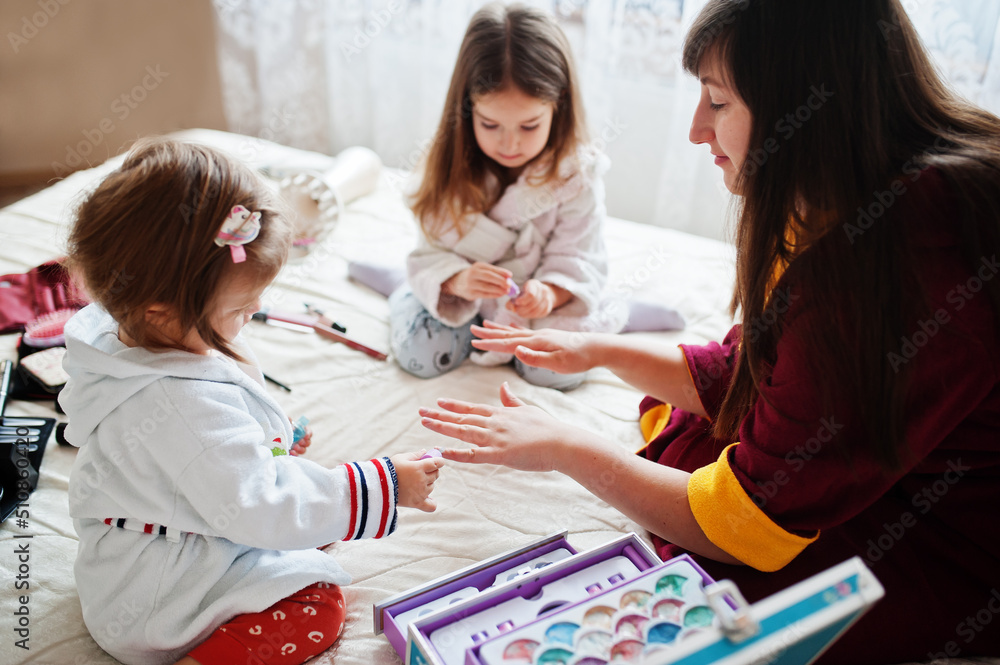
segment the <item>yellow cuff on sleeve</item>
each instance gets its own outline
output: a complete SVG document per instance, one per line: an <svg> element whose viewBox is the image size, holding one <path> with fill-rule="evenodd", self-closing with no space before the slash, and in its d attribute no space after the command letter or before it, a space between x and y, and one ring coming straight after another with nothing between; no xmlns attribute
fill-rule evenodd
<svg viewBox="0 0 1000 665"><path fill-rule="evenodd" d="M650 442L658 436L668 424L673 407L669 404L659 404L646 411L640 418L640 426L641 432L646 443Z"/></svg>
<svg viewBox="0 0 1000 665"><path fill-rule="evenodd" d="M818 538L818 532L810 538L801 537L787 531L770 519L754 502L740 484L729 465L728 455L737 442L727 447L716 462L695 471L690 478L687 491L690 506L695 519L711 542L746 565L765 572L772 572L780 569L789 563L808 545Z"/></svg>

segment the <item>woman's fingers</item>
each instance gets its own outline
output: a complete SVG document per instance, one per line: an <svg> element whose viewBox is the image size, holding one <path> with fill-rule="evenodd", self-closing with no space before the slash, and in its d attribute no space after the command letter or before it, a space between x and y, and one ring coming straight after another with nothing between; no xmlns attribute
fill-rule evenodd
<svg viewBox="0 0 1000 665"><path fill-rule="evenodd" d="M496 343L517 344L524 343L530 339L522 331L510 332L505 332L498 334L493 334L484 329L478 331L472 330L475 336L472 343L481 342L489 342Z"/></svg>
<svg viewBox="0 0 1000 665"><path fill-rule="evenodd" d="M479 337L472 340L472 345L476 348L484 350L495 350L507 352L511 352L520 345L531 346L548 346L545 340L533 335L527 334L523 330L494 334L488 333L485 329L481 329L485 335L473 330L473 334Z"/></svg>
<svg viewBox="0 0 1000 665"><path fill-rule="evenodd" d="M461 424L442 419L437 418L431 415L421 417L421 425L439 434L470 443L477 444L484 443L487 432L483 427L467 424Z"/></svg>
<svg viewBox="0 0 1000 665"><path fill-rule="evenodd" d="M473 324L470 329L476 337L483 339L499 339L509 335L511 331L501 328L495 327L496 324L492 325L490 321L484 321L482 326Z"/></svg>
<svg viewBox="0 0 1000 665"><path fill-rule="evenodd" d="M441 451L444 458L453 461L465 463L495 463L493 460L493 449L485 447L463 449L445 449Z"/></svg>
<svg viewBox="0 0 1000 665"><path fill-rule="evenodd" d="M500 390L501 400L505 407L520 407L525 406L524 402L514 395L507 382L505 381L502 385Z"/></svg>
<svg viewBox="0 0 1000 665"><path fill-rule="evenodd" d="M512 351L516 357L522 360L544 357L548 352L533 349L522 345L517 345Z"/></svg>
<svg viewBox="0 0 1000 665"><path fill-rule="evenodd" d="M498 440L498 423L495 418L500 412L497 407L448 399L438 399L439 409L421 407L419 411L422 426L432 431L445 436L472 444L470 448L458 449L450 448L442 449L442 458L438 461L443 464L443 459L466 463L501 463L499 457L501 451L496 445L504 446ZM503 407L522 407L526 404L512 393L509 385L505 382L501 387L500 394Z"/></svg>
<svg viewBox="0 0 1000 665"><path fill-rule="evenodd" d="M487 351L497 351L507 353L513 353L516 348L520 345L521 341L514 339L473 339L471 343L474 348Z"/></svg>
<svg viewBox="0 0 1000 665"><path fill-rule="evenodd" d="M498 331L512 332L513 333L522 332L527 329L521 326L500 324L491 320L484 320L482 327L478 326L482 329L488 329Z"/></svg>
<svg viewBox="0 0 1000 665"><path fill-rule="evenodd" d="M488 421L487 417L477 415L457 414L452 412L421 408L419 412L422 418L427 418L455 425L484 429L488 426Z"/></svg>
<svg viewBox="0 0 1000 665"><path fill-rule="evenodd" d="M552 369L550 359L552 356L551 352L534 350L524 346L518 346L511 351L517 359L527 365L544 369Z"/></svg>
<svg viewBox="0 0 1000 665"><path fill-rule="evenodd" d="M454 413L474 415L489 417L495 413L495 407L484 404L472 403L446 398L438 398L437 405L441 408ZM422 410L427 407L421 407Z"/></svg>

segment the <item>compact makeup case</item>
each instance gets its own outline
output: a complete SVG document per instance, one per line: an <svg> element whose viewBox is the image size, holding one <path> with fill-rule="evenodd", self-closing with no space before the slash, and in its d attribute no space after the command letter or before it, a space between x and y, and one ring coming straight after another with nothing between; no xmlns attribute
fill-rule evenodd
<svg viewBox="0 0 1000 665"><path fill-rule="evenodd" d="M8 416L4 415L8 396L11 392L13 372L13 361L3 360L0 364L0 522L4 521L20 504L25 502L37 485L39 469L46 445L56 425L55 418Z"/></svg>
<svg viewBox="0 0 1000 665"><path fill-rule="evenodd" d="M38 473L45 448L56 422L55 418L21 417L3 416L0 420L0 522L6 520L19 504L25 502L37 485Z"/></svg>
<svg viewBox="0 0 1000 665"><path fill-rule="evenodd" d="M608 663L695 664L721 663L739 665L762 662L800 665L811 662L884 594L882 587L861 560L856 557L750 606L731 581L715 581L687 554L664 562L635 534L627 534L599 547L577 552L562 533L554 534L387 599L374 606L374 632L385 635L406 665L603 665Z"/></svg>

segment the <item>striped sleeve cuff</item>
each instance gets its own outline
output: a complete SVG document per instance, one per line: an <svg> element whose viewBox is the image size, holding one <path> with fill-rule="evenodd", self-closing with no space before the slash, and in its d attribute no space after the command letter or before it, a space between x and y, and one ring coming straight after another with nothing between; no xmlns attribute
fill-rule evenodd
<svg viewBox="0 0 1000 665"><path fill-rule="evenodd" d="M818 538L818 532L811 537L803 537L785 530L758 507L742 486L730 467L729 454L740 443L734 443L727 447L716 462L695 471L691 476L687 490L690 507L696 520L709 540L723 550L745 564L765 572L772 572L780 569L790 562L807 546Z"/></svg>
<svg viewBox="0 0 1000 665"><path fill-rule="evenodd" d="M345 465L349 481L350 495L350 514L348 532L344 540L352 540L366 538L379 538L389 535L395 530L397 523L398 484L395 469L388 456L363 462L353 462Z"/></svg>

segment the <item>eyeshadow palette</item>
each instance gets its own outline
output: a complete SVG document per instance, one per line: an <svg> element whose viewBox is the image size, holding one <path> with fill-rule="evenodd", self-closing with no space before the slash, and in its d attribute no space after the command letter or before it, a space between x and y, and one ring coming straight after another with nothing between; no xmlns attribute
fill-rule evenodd
<svg viewBox="0 0 1000 665"><path fill-rule="evenodd" d="M517 627L568 604L576 602L660 564L654 552L634 534L625 535L599 547L580 553L569 544L564 533L554 534L430 582L418 588L389 598L374 607L375 634L383 633L406 663L433 663L443 665L465 665L465 651L489 638Z"/></svg>
<svg viewBox="0 0 1000 665"><path fill-rule="evenodd" d="M530 597L516 595L430 632L430 642L447 662L462 663L465 650L494 636L509 632L526 621L551 613L560 608L584 599L602 589L633 577L639 573L638 567L627 556L617 555L594 563L582 569L559 578L549 580L537 591L532 591Z"/></svg>
<svg viewBox="0 0 1000 665"><path fill-rule="evenodd" d="M612 662L635 662L638 658L666 650L714 625L715 611L709 607L704 588L708 578L688 557L679 557L668 564L651 569L605 593L591 597L559 612L551 618L536 621L484 643L476 651L482 665L510 665L551 663L597 665Z"/></svg>
<svg viewBox="0 0 1000 665"><path fill-rule="evenodd" d="M577 553L563 531L443 577L379 603L374 607L375 634L384 633L406 665L602 665L625 663L700 665L721 662L738 665L766 662L787 665L809 663L883 595L882 587L859 558L854 558L750 606L731 581L714 582L687 554L662 563L645 543L632 533L595 548Z"/></svg>

